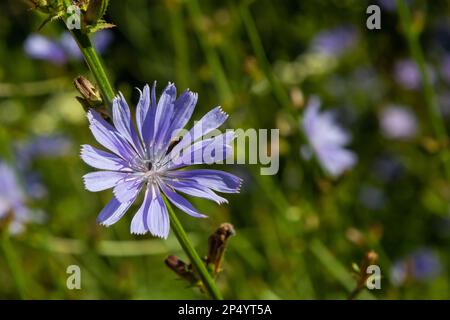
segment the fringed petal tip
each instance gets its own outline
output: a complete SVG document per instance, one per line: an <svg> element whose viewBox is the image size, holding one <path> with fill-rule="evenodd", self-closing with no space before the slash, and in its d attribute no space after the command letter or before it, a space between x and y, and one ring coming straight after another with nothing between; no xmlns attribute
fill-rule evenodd
<svg viewBox="0 0 450 320"><path fill-rule="evenodd" d="M134 235L140 235L138 236L144 235L148 233L148 230L137 231L135 230L130 229L130 233Z"/></svg>
<svg viewBox="0 0 450 320"><path fill-rule="evenodd" d="M166 240L168 238L168 234L162 235L164 234L154 234L152 233L153 236L158 238Z"/></svg>
<svg viewBox="0 0 450 320"><path fill-rule="evenodd" d="M227 199L222 197L219 197L216 201L216 203L220 205L224 204L228 204L229 203Z"/></svg>
<svg viewBox="0 0 450 320"><path fill-rule="evenodd" d="M79 153L80 158L84 161L83 157L86 151L84 150L88 147L90 146L86 144L82 144L84 145L81 145Z"/></svg>
<svg viewBox="0 0 450 320"><path fill-rule="evenodd" d="M109 224L105 221L101 221L100 218L98 218L96 219L97 223L98 224L105 227L109 227L112 225L110 224Z"/></svg>
<svg viewBox="0 0 450 320"><path fill-rule="evenodd" d="M238 182L238 186L236 188L234 192L230 192L233 193L240 193L241 191L242 186L244 181L242 178L237 178L239 179Z"/></svg>
<svg viewBox="0 0 450 320"><path fill-rule="evenodd" d="M176 94L176 87L174 83L169 81L164 91L165 92L171 94Z"/></svg>
<svg viewBox="0 0 450 320"><path fill-rule="evenodd" d="M226 119L230 116L223 110L222 106L218 106L217 109L218 107L218 111L220 111L220 112L225 118Z"/></svg>
<svg viewBox="0 0 450 320"><path fill-rule="evenodd" d="M165 235L155 234L151 232L147 229L143 230L133 230L131 227L130 229L130 233L134 235L141 236L148 234L150 234L155 237L157 238L164 239L164 240L168 238L168 234Z"/></svg>

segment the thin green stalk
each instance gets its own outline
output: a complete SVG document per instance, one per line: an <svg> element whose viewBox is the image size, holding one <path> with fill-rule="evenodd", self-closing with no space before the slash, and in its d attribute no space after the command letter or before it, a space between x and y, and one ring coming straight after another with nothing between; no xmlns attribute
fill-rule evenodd
<svg viewBox="0 0 450 320"><path fill-rule="evenodd" d="M164 200L168 209L172 229L174 232L180 244L185 252L189 258L196 271L200 277L206 290L213 299L218 300L222 300L222 297L213 279L209 273L204 263L201 259L192 245L182 225L178 219L170 204L164 196Z"/></svg>
<svg viewBox="0 0 450 320"><path fill-rule="evenodd" d="M7 265L8 265L20 297L22 299L26 299L26 289L24 272L18 260L18 258L11 244L10 240L10 236L7 230L3 230L2 235L2 239L1 243Z"/></svg>
<svg viewBox="0 0 450 320"><path fill-rule="evenodd" d="M243 22L250 40L253 50L260 65L266 77L269 82L275 96L281 105L286 111L290 112L291 108L291 104L288 96L284 89L272 71L272 68L267 57L256 26L253 18L249 9L247 5L241 5L239 9L240 11L241 18Z"/></svg>
<svg viewBox="0 0 450 320"><path fill-rule="evenodd" d="M371 300L376 298L369 292L367 291L362 291L362 287L358 292L354 292L354 286L355 280L344 266L331 253L323 243L318 240L320 239L313 239L309 245L310 251L323 265L331 275L333 275L350 294L350 298L355 298L357 294L361 293L361 298L367 300Z"/></svg>
<svg viewBox="0 0 450 320"><path fill-rule="evenodd" d="M206 32L205 27L202 25L203 17L199 4L197 0L184 1L188 11L188 12L195 26L201 47L205 54L207 63L211 69L211 76L222 100L224 104L228 104L232 103L234 97L233 96L230 85L228 81L220 60L219 56L214 48L209 41Z"/></svg>
<svg viewBox="0 0 450 320"><path fill-rule="evenodd" d="M79 30L73 29L75 30L71 30L71 34L77 43L82 53L89 68L94 76L96 82L102 95L102 97L108 108L111 110L112 102L114 98L115 94L102 65L101 60L97 53L93 47L89 36L83 33Z"/></svg>
<svg viewBox="0 0 450 320"><path fill-rule="evenodd" d="M177 84L186 89L189 85L189 51L187 39L186 31L184 27L184 16L183 16L181 4L175 3L169 7L168 13L169 11L170 24L172 32L174 50L175 54L175 62L176 70Z"/></svg>
<svg viewBox="0 0 450 320"><path fill-rule="evenodd" d="M93 46L91 40L89 36L78 29L71 29L70 32L77 44L87 64L93 75L101 93L103 99L110 112L115 94L102 65L101 60ZM64 5L67 9L71 4L71 0L64 0Z"/></svg>
<svg viewBox="0 0 450 320"><path fill-rule="evenodd" d="M423 50L420 44L419 37L420 33L416 30L414 30L411 17L411 14L404 0L397 0L398 11L403 31L405 34L412 56L418 67L421 77L425 100L427 105L432 127L435 135L441 144L445 144L447 138L447 134L443 117L437 103L436 97L430 81L429 75L427 71L425 58ZM444 147L441 151L441 160L444 166L447 178L450 182L450 153L448 149Z"/></svg>

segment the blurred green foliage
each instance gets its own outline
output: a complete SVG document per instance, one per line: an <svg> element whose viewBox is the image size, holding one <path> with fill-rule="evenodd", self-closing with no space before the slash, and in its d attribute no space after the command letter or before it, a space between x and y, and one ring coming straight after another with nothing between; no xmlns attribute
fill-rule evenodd
<svg viewBox="0 0 450 320"><path fill-rule="evenodd" d="M218 285L228 299L285 299L346 298L357 283L352 274L351 263L359 263L365 253L372 249L379 254L383 288L370 293L379 299L450 299L450 235L449 216L450 184L444 177L421 90L404 90L392 79L395 60L410 57L396 12L382 12L382 30L370 31L365 28L367 1L354 0L288 1L232 1L168 0L154 1L134 0L129 1L110 1L106 21L116 24L113 43L103 55L104 63L115 87L134 105L138 98L138 88L157 79L160 91L168 81L174 81L180 92L188 87L200 95L193 119L197 119L214 105L221 105L230 116L227 126L235 128L280 128L280 171L275 177L260 176L258 165L236 166L228 169L245 179L242 194L228 196L229 205L220 206L192 198L195 206L211 218L198 221L180 213L179 217L192 238L200 254L206 254L208 236L223 222L232 222L238 234L230 239ZM48 213L47 222L40 224L30 224L24 234L3 240L0 252L0 298L65 299L98 299L102 298L151 299L203 298L198 290L190 288L163 264L164 258L171 253L185 258L173 234L165 241L129 234L129 223L136 206L118 223L107 229L96 224L95 217L111 196L110 190L96 195L85 191L80 177L89 170L79 157L78 145L93 142L83 110L75 99L76 93L71 82L78 74L93 79L81 60L61 65L30 59L23 50L24 39L39 27L44 18L18 0L0 3L0 156L11 161L13 144L39 134L66 134L75 145L69 156L36 161L32 167L42 175L49 194L32 204ZM352 149L359 155L358 166L338 179L328 178L317 165L300 158L300 146L305 143L298 128L304 101L312 94L320 95L324 106L337 109L344 125L353 135ZM439 277L429 281L411 281L395 287L389 276L393 262L424 246L438 253L443 269ZM448 1L414 1L413 19L423 19L422 44L429 64L439 71L443 51L435 43L435 27L450 14ZM419 120L420 134L411 141L390 141L381 136L377 119L381 108L391 102L409 106ZM358 45L343 56L324 60L308 51L310 41L322 30L349 24L358 30ZM381 179L377 164L386 157L402 163L399 176L387 181ZM367 208L361 201L361 190L368 186L381 190L384 202L378 208ZM82 290L66 289L66 267L73 264L80 265L82 272ZM50 23L39 33L57 38L63 30L63 23ZM438 94L445 94L449 87L439 76L434 88ZM361 78L360 71L369 71L369 77ZM363 298L372 298L365 292Z"/></svg>

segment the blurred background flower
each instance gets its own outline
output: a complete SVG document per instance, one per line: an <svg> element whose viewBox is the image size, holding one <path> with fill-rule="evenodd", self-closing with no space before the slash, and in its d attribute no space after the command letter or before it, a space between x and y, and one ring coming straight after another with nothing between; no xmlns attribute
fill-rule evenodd
<svg viewBox="0 0 450 320"><path fill-rule="evenodd" d="M389 105L382 110L380 116L380 125L382 133L386 138L397 139L408 139L414 137L417 133L418 129L417 121L414 115L407 107L394 105Z"/></svg>
<svg viewBox="0 0 450 320"><path fill-rule="evenodd" d="M345 171L353 167L357 163L357 158L355 154L344 147L350 142L350 134L342 129L336 122L335 116L329 111L320 112L320 101L318 97L311 97L306 108L301 125L305 132L313 152L316 154L317 158L328 174L332 176L337 177ZM301 150L303 156L308 159L311 155L304 146Z"/></svg>
<svg viewBox="0 0 450 320"><path fill-rule="evenodd" d="M274 176L259 176L259 165L233 165L229 169L246 180L242 194L230 196L229 206L219 206L189 197L193 205L210 217L197 222L179 215L197 248L207 248L207 236L224 221L235 225L236 235L230 240L218 284L225 297L235 299L345 299L354 283L349 265L361 259L361 253L374 249L381 254L382 290L363 291L360 297L387 299L450 299L449 238L450 185L444 174L441 150L447 141L436 141L421 78L402 29L394 0L361 1L351 0L224 2L199 0L179 1L110 1L105 19L118 27L109 29L103 46L98 32L94 37L114 88L124 94L133 112L140 95L136 89L155 78L160 83L175 82L180 91L189 88L201 95L192 119L199 119L211 106L220 104L230 116L229 128L280 128L280 138L271 151L280 151L279 172ZM19 292L0 245L0 298L63 299L198 299L204 296L190 288L184 288L163 262L167 254L180 255L179 246L171 233L164 243L150 237L137 238L129 233L130 217L106 230L96 225L97 214L110 198L109 192L87 193L80 178L87 170L76 148L68 147L62 136L75 146L92 141L85 112L76 100L72 80L80 74L96 84L61 22L49 23L37 34L44 17L29 10L24 1L0 1L0 155L17 174L27 208L38 208L47 213L48 224L28 224L25 232L10 240L17 257L17 273L23 272L25 290ZM437 0L432 3L409 1L414 27L418 31L440 110L444 113L447 132L450 111L448 59L450 52L450 8L445 0ZM408 281L407 285L396 286L388 279L392 262L404 261L411 248L425 248L439 257L441 274L432 281ZM305 137L299 119L306 115L307 100L314 92L324 102L310 122L318 126ZM66 265L79 264L83 271L83 290L65 290ZM379 4L382 11L382 30L370 31L365 27L366 9L369 4ZM337 149L358 162L329 159L325 156L335 155ZM347 143L335 143L336 131ZM326 163L317 156L324 150ZM338 180L329 174L329 170L339 174ZM305 155L315 161L303 161Z"/></svg>
<svg viewBox="0 0 450 320"><path fill-rule="evenodd" d="M349 25L344 25L332 29L324 30L320 32L316 35L312 41L311 46L311 50L316 53L326 55L334 56L338 56L348 52L357 45L358 38L357 31L353 26Z"/></svg>
<svg viewBox="0 0 450 320"><path fill-rule="evenodd" d="M431 249L421 249L414 252L405 258L394 263L391 269L391 280L395 286L402 285L409 281L417 281L422 282L431 281L437 278L442 273L442 266L439 258Z"/></svg>
<svg viewBox="0 0 450 320"><path fill-rule="evenodd" d="M23 46L26 54L33 59L44 60L58 65L66 63L71 59L80 60L84 59L75 41L69 32L63 32L58 40L34 33L30 34L26 39ZM95 49L101 54L105 52L113 40L113 34L111 30L105 29L94 34L92 39Z"/></svg>
<svg viewBox="0 0 450 320"><path fill-rule="evenodd" d="M9 165L0 160L0 222L6 226L11 234L17 234L23 232L25 228L25 224L31 220L32 220L32 211L27 207L25 194L20 185L15 172Z"/></svg>
<svg viewBox="0 0 450 320"><path fill-rule="evenodd" d="M403 59L396 62L394 68L394 78L397 83L405 89L412 90L417 90L421 87L422 81L420 73L416 63L409 59ZM427 70L430 80L432 83L436 81L436 74L430 66L427 66Z"/></svg>

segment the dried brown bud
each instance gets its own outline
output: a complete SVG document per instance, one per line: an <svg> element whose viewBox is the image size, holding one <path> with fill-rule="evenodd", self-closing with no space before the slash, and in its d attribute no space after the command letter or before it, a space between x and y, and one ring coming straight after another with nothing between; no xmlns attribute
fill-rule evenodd
<svg viewBox="0 0 450 320"><path fill-rule="evenodd" d="M221 265L227 243L228 238L233 235L235 235L235 231L233 226L229 223L224 223L208 238L208 254L206 260L206 265L213 264L214 266L214 272L217 273L221 271Z"/></svg>
<svg viewBox="0 0 450 320"><path fill-rule="evenodd" d="M8 210L0 219L0 231L2 230L6 230L10 224L11 223L12 223L14 218L14 214L12 210Z"/></svg>
<svg viewBox="0 0 450 320"><path fill-rule="evenodd" d="M78 76L78 77L74 79L74 85L77 90L81 95L81 97L76 97L77 99L83 107L86 112L91 108L92 108L101 113L104 118L109 118L110 116L108 112L103 103L101 96L99 92L89 80L82 76Z"/></svg>
<svg viewBox="0 0 450 320"><path fill-rule="evenodd" d="M74 81L74 85L81 95L83 99L87 100L88 102L92 102L97 103L102 101L99 93L97 90L89 80L82 76L78 76Z"/></svg>
<svg viewBox="0 0 450 320"><path fill-rule="evenodd" d="M84 19L86 24L89 25L95 26L100 19L105 15L109 2L109 0L90 0L87 6L86 14L85 15Z"/></svg>
<svg viewBox="0 0 450 320"><path fill-rule="evenodd" d="M349 297L350 300L355 298L358 293L365 287L366 283L367 280L370 275L367 271L368 267L377 263L379 258L378 254L374 251L372 250L368 252L367 252L362 259L360 265L356 268L360 270L359 271L357 275L357 283L355 288L351 293Z"/></svg>
<svg viewBox="0 0 450 320"><path fill-rule="evenodd" d="M191 265L188 265L177 257L173 255L169 255L165 260L165 264L179 276L184 279L188 281L189 283L193 285L198 282L198 280L193 272L192 267Z"/></svg>

